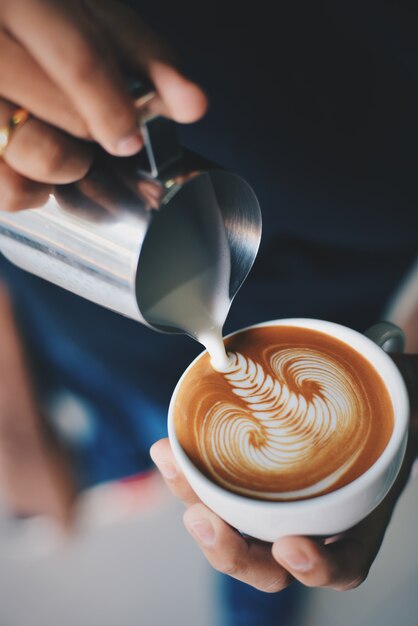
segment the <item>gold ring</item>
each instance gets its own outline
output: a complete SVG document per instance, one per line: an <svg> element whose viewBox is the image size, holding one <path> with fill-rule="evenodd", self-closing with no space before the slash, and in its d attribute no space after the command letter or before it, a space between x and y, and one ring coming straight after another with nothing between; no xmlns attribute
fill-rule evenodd
<svg viewBox="0 0 418 626"><path fill-rule="evenodd" d="M17 108L12 114L9 119L8 124L0 128L0 157L4 154L9 144L12 135L15 130L23 125L29 118L30 114L26 109L22 108Z"/></svg>

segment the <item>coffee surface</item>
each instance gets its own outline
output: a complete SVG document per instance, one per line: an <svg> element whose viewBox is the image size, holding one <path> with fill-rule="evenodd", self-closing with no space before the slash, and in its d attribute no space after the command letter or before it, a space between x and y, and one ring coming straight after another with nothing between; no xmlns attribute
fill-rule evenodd
<svg viewBox="0 0 418 626"><path fill-rule="evenodd" d="M231 364L223 373L212 369L208 354L202 356L184 378L176 398L174 408L174 423L179 442L193 463L212 480L228 490L255 498L270 500L286 500L303 499L327 493L347 484L365 472L378 459L391 437L394 421L392 402L384 383L378 373L366 359L347 344L324 333L303 328L280 326L251 328L225 340Z"/></svg>

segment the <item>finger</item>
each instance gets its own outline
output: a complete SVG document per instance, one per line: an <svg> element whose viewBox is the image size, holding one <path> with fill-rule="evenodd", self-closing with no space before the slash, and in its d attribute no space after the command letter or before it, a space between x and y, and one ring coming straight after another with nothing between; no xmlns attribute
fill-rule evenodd
<svg viewBox="0 0 418 626"><path fill-rule="evenodd" d="M399 485L396 484L377 508L358 524L337 536L328 538L322 541L305 537L284 537L274 543L272 550L274 558L291 572L302 583L309 586L327 587L337 590L346 590L355 588L364 581L383 541L385 532L390 520L396 500L395 491L399 496Z"/></svg>
<svg viewBox="0 0 418 626"><path fill-rule="evenodd" d="M288 586L293 580L287 571L276 562L271 553L271 545L265 543L245 538L217 516L203 504L196 504L187 510L183 517L186 528L198 543L203 553L211 565L217 570L265 592L277 592Z"/></svg>
<svg viewBox="0 0 418 626"><path fill-rule="evenodd" d="M5 99L29 110L34 116L75 136L83 138L89 138L89 132L85 123L68 98L47 75L33 58L23 47L20 43L13 39L6 33L0 31L0 58L4 60L0 64L0 95Z"/></svg>
<svg viewBox="0 0 418 626"><path fill-rule="evenodd" d="M43 0L32 0L31 3L11 2L3 7L6 23L13 35L30 53L47 74L67 96L84 120L92 136L109 152L116 155L125 156L135 154L143 145L138 125L136 112L121 75L116 65L113 54L83 11L81 3L60 3Z"/></svg>
<svg viewBox="0 0 418 626"><path fill-rule="evenodd" d="M14 321L13 313L5 290L0 286L0 366L0 482L2 493L9 507L17 515L44 515L51 516L65 526L71 521L74 490L64 457L51 449L44 438L28 377L26 371L22 349Z"/></svg>
<svg viewBox="0 0 418 626"><path fill-rule="evenodd" d="M184 78L175 68L165 63L153 60L148 65L147 72L159 95L165 107L166 115L171 118L180 123L190 123L199 120L205 113L207 109L207 101L206 97L200 89L193 83Z"/></svg>
<svg viewBox="0 0 418 626"><path fill-rule="evenodd" d="M93 155L92 146L74 138L59 130L46 124L32 116L24 125L14 130L10 138L8 146L3 156L4 161L17 173L32 180L45 183L64 184L77 180L83 177L91 166ZM0 126L6 125L15 107L0 100Z"/></svg>
<svg viewBox="0 0 418 626"><path fill-rule="evenodd" d="M187 506L201 501L199 499L187 481L176 463L170 447L169 440L166 438L154 443L150 450L150 454L153 461L161 473L167 485L174 496L180 500Z"/></svg>
<svg viewBox="0 0 418 626"><path fill-rule="evenodd" d="M379 505L362 521L350 529L337 536L328 538L321 542L317 540L304 537L284 537L273 544L272 552L275 559L303 584L310 586L326 587L338 590L346 590L355 588L365 580L380 548L397 501L408 480L411 467L416 456L414 442L410 440L401 469L391 489Z"/></svg>
<svg viewBox="0 0 418 626"><path fill-rule="evenodd" d="M0 211L14 212L25 209L40 207L47 202L49 195L53 187L32 181L22 176L9 167L5 162L0 159Z"/></svg>
<svg viewBox="0 0 418 626"><path fill-rule="evenodd" d="M315 587L325 587L337 590L345 590L352 589L360 585L367 576L372 560L366 544L355 537L347 536L326 545L322 545L315 541L306 537L299 537L295 536L282 538L273 544L272 553L277 562L287 569L298 580L305 585Z"/></svg>
<svg viewBox="0 0 418 626"><path fill-rule="evenodd" d="M151 28L142 22L130 7L112 0L103 0L99 3L89 1L89 6L102 25L110 39L114 42L114 46L122 56L125 65L140 76L147 76L155 87L162 103L161 113L181 123L191 123L201 118L207 110L207 99L202 89L193 82L189 80L177 69L173 53Z"/></svg>

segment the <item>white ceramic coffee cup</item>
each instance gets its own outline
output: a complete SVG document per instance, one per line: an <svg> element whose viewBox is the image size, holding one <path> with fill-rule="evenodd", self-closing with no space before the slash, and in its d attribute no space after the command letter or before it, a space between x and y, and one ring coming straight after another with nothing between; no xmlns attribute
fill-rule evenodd
<svg viewBox="0 0 418 626"><path fill-rule="evenodd" d="M234 332L231 336L250 328L272 326L289 326L307 328L325 333L348 344L367 359L383 379L391 399L394 411L394 429L386 448L373 465L359 477L348 484L332 492L305 500L279 502L258 500L236 494L217 485L200 472L190 460L179 443L174 428L174 404L179 389L187 373L206 352L201 353L189 366L177 384L170 403L168 417L168 434L175 459L186 478L200 499L219 516L241 532L262 540L272 542L285 535L310 535L331 536L350 528L368 515L383 499L393 484L402 464L407 442L409 414L409 404L407 391L403 378L392 360L381 347L397 341L403 332L397 327L384 322L371 328L369 333L373 340L347 327L326 321L309 319L282 319L259 324Z"/></svg>

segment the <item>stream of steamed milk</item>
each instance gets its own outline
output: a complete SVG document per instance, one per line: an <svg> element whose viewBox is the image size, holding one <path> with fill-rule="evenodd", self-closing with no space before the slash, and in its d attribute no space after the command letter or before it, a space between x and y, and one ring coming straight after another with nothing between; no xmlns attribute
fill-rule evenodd
<svg viewBox="0 0 418 626"><path fill-rule="evenodd" d="M230 363L225 348L222 335L222 329L230 306L229 289L230 264L228 258L228 264L224 259L223 268L212 267L181 285L165 296L147 311L147 319L151 319L154 324L179 328L195 339L206 348L211 358L211 363L214 369L221 371L227 369Z"/></svg>

